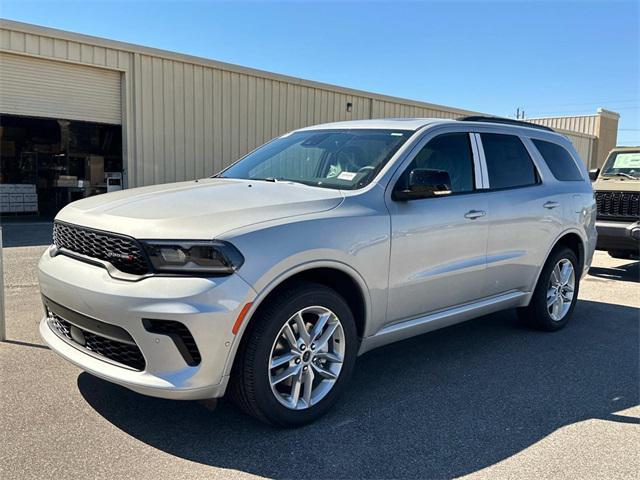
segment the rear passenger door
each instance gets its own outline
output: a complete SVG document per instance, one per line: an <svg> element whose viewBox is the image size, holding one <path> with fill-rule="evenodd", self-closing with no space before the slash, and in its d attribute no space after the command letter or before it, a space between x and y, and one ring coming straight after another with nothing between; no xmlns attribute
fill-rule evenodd
<svg viewBox="0 0 640 480"><path fill-rule="evenodd" d="M528 291L532 288L543 260L551 243L561 229L561 219L556 213L562 211L561 198L550 196L550 191L543 186L539 171L522 138L516 134L498 133L480 133L476 135L485 173L485 183L489 215L489 227L487 247L487 271L486 296L492 296L514 291Z"/></svg>

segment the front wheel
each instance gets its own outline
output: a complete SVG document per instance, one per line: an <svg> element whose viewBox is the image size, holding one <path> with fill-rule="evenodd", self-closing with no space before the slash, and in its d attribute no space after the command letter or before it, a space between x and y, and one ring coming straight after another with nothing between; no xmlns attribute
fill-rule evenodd
<svg viewBox="0 0 640 480"><path fill-rule="evenodd" d="M353 370L357 348L357 334L352 313L343 298L335 291L322 285L306 283L281 292L262 309L254 320L240 351L234 374L232 389L236 402L245 412L274 425L287 427L303 425L313 421L327 411L333 404L345 386Z"/></svg>
<svg viewBox="0 0 640 480"><path fill-rule="evenodd" d="M529 306L518 309L518 315L526 323L534 328L549 331L555 331L561 329L568 323L576 304L578 295L580 275L578 260L574 252L566 247L562 247L553 252L550 256L541 273Z"/></svg>

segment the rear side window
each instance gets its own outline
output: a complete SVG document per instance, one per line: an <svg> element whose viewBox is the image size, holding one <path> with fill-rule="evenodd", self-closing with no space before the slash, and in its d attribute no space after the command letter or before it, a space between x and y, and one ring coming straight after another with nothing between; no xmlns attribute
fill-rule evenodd
<svg viewBox="0 0 640 480"><path fill-rule="evenodd" d="M490 189L499 189L529 186L538 183L538 176L533 162L520 138L514 135L481 133L481 139L487 165Z"/></svg>
<svg viewBox="0 0 640 480"><path fill-rule="evenodd" d="M556 179L562 181L579 181L583 179L581 174L575 162L567 150L561 146L554 143L535 139L532 139L532 141L540 153L549 168Z"/></svg>

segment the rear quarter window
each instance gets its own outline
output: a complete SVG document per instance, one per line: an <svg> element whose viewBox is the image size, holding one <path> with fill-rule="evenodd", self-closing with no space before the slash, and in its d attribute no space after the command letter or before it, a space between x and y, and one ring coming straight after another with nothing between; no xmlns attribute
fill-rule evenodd
<svg viewBox="0 0 640 480"><path fill-rule="evenodd" d="M565 148L559 145L554 143L536 139L532 139L532 141L556 179L562 181L580 181L584 179L573 158Z"/></svg>

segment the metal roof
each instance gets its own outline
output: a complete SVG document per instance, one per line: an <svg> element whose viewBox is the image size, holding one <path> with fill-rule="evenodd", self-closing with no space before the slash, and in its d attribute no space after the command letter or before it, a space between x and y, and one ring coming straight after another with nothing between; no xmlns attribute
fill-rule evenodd
<svg viewBox="0 0 640 480"><path fill-rule="evenodd" d="M449 123L456 122L456 120L452 120L433 118L388 118L386 119L373 119L335 122L316 125L311 126L300 129L298 131L326 129L379 129L416 130L430 124L439 123Z"/></svg>

